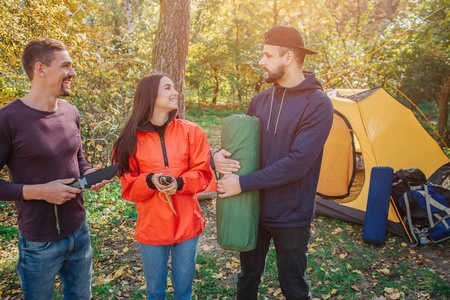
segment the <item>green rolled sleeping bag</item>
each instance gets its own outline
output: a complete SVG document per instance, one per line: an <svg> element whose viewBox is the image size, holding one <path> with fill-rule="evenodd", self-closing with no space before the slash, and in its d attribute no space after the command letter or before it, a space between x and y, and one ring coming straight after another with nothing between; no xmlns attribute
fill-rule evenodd
<svg viewBox="0 0 450 300"><path fill-rule="evenodd" d="M256 247L260 210L259 191L249 191L231 197L223 198L217 198L216 207L216 213L217 239L219 244L223 249L243 252L252 250ZM256 117L245 115L234 115L224 119L222 130L222 138L221 147L232 154L229 158L239 161L241 166L240 170L235 174L240 175L244 175L259 170L260 162L261 124L260 119Z"/></svg>

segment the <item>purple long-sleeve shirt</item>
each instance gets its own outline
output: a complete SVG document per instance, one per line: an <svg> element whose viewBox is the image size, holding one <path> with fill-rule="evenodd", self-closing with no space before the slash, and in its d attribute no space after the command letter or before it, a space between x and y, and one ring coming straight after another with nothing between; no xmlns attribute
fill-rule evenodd
<svg viewBox="0 0 450 300"><path fill-rule="evenodd" d="M66 237L76 231L82 223L85 217L84 201L81 193L74 198L57 207L60 226L60 235L57 230L54 205L43 200L23 200L23 185L42 184L58 179L77 178L91 167L84 157L82 151L80 131L80 117L76 108L62 100L58 100L58 109L53 112L40 111L26 105L18 98L0 109L0 170L5 164L8 168L10 181L0 180L0 201L15 201L18 218L19 230L24 237L32 241L41 242L55 241Z"/></svg>

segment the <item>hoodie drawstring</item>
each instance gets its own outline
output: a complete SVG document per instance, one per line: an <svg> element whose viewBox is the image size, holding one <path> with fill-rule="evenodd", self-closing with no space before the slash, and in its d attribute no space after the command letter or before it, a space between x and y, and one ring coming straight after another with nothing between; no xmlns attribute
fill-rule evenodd
<svg viewBox="0 0 450 300"><path fill-rule="evenodd" d="M273 101L274 97L275 87L274 87L272 92L271 103L269 115L267 127L266 131L270 130L269 129L270 122L272 110Z"/></svg>
<svg viewBox="0 0 450 300"><path fill-rule="evenodd" d="M280 103L280 108L278 114L276 123L275 128L274 134L276 135L278 123L282 107L286 91L286 88L283 93L281 104Z"/></svg>
<svg viewBox="0 0 450 300"><path fill-rule="evenodd" d="M284 100L285 94L287 90L285 88L284 90L280 106L276 122L274 133L274 135L276 135L277 129L278 124L281 111ZM266 131L270 130L269 129L271 116L273 101L274 97L275 87L274 88L272 94L270 110L269 115L268 123Z"/></svg>

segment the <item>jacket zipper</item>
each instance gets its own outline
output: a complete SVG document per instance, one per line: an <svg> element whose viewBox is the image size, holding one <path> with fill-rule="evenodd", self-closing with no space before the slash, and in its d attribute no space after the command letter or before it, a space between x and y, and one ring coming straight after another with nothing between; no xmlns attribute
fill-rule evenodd
<svg viewBox="0 0 450 300"><path fill-rule="evenodd" d="M164 136L160 136L161 140L161 142L163 154L164 161L165 167L169 167L169 163L168 161L166 149L165 144Z"/></svg>

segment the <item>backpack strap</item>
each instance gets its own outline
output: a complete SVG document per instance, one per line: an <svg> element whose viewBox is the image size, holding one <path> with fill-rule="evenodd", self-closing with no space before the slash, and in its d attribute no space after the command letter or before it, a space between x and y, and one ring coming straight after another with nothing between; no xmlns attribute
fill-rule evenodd
<svg viewBox="0 0 450 300"><path fill-rule="evenodd" d="M405 202L406 212L407 212L406 215L410 232L416 242L413 246L412 244L413 248L419 244L419 241L417 237L416 236L415 228L412 223L411 213L410 210L409 201L408 192L405 192L403 196L404 202Z"/></svg>
<svg viewBox="0 0 450 300"><path fill-rule="evenodd" d="M424 190L414 190L419 193L423 196L425 200L428 218L430 224L430 228L433 228L437 225L434 221L433 216L440 221L437 223L443 223L446 228L449 226L445 220L449 218L450 216L450 208L442 204L434 199L429 192L428 185L424 185ZM443 218L437 213L432 214L431 207L429 206L432 206L446 213L447 215Z"/></svg>
<svg viewBox="0 0 450 300"><path fill-rule="evenodd" d="M424 189L425 193L424 198L425 198L427 213L428 217L431 228L434 228L435 226L431 211L430 203L432 198L429 193L427 185L424 185ZM436 200L435 202L437 202Z"/></svg>
<svg viewBox="0 0 450 300"><path fill-rule="evenodd" d="M450 218L450 215L445 216L444 218L439 215L440 214L435 214L435 217L440 221L437 223L441 223L445 225L444 226L447 230L450 229L450 227L447 221L448 218Z"/></svg>
<svg viewBox="0 0 450 300"><path fill-rule="evenodd" d="M434 207L442 211L446 212L447 215L450 215L450 208L444 205L433 198L431 196L428 191L428 186L424 184L424 188L425 194L422 194L426 200L427 203L428 204L428 203ZM427 205L427 209L429 209L428 206L428 205ZM417 191L420 193L421 193L421 191Z"/></svg>

